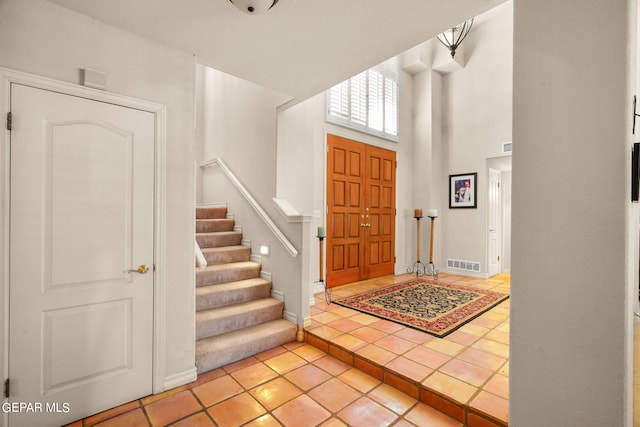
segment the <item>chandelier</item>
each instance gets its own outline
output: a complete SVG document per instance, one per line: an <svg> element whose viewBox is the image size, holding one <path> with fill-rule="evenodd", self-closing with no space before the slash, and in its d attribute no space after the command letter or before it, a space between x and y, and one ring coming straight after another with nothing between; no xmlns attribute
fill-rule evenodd
<svg viewBox="0 0 640 427"><path fill-rule="evenodd" d="M449 49L452 59L455 55L456 50L465 38L469 32L472 26L473 22L473 18L437 35L438 40L446 47Z"/></svg>

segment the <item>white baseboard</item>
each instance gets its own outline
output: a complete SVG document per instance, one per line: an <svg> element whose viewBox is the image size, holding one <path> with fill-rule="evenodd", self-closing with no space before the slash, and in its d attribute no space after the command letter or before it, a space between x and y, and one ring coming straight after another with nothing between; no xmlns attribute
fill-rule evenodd
<svg viewBox="0 0 640 427"><path fill-rule="evenodd" d="M285 319L297 325L298 325L297 315L295 313L289 312L285 310L283 315L284 319Z"/></svg>
<svg viewBox="0 0 640 427"><path fill-rule="evenodd" d="M283 292L279 290L276 290L272 289L271 292L271 297L279 301L284 302L284 300L285 296Z"/></svg>
<svg viewBox="0 0 640 427"><path fill-rule="evenodd" d="M440 272L438 273L446 273L452 275L456 275L475 278L484 279L488 279L489 277L487 273L474 273L462 270L455 270L457 269L451 270L443 269L438 271Z"/></svg>
<svg viewBox="0 0 640 427"><path fill-rule="evenodd" d="M314 282L312 290L312 292L314 295L320 293L324 293L325 291L325 282Z"/></svg>
<svg viewBox="0 0 640 427"><path fill-rule="evenodd" d="M171 375L164 378L164 391L193 382L197 379L197 369L194 365L194 367L186 371Z"/></svg>

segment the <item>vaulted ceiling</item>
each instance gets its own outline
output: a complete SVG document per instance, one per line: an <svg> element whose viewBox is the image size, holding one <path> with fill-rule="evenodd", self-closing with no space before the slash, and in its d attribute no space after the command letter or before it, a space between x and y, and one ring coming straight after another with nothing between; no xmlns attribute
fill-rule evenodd
<svg viewBox="0 0 640 427"><path fill-rule="evenodd" d="M433 37L445 29L499 5L506 0L281 0L268 12L258 15L250 15L242 12L226 0L49 0L59 5L174 48L194 54L200 63L293 97L300 101L318 93L365 69Z"/></svg>

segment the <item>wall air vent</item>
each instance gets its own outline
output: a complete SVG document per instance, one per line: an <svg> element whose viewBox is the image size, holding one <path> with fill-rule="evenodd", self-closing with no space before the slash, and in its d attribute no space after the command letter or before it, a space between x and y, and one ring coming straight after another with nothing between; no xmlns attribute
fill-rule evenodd
<svg viewBox="0 0 640 427"><path fill-rule="evenodd" d="M480 270L480 263L478 262L459 260L447 259L447 269L454 269L474 272L479 274Z"/></svg>
<svg viewBox="0 0 640 427"><path fill-rule="evenodd" d="M512 152L512 142L506 142L502 144L502 152L505 154L511 154Z"/></svg>

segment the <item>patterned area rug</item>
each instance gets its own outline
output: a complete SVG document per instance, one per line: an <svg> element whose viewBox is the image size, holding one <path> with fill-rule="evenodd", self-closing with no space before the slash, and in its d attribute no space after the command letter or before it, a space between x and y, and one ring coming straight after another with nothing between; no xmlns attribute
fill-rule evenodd
<svg viewBox="0 0 640 427"><path fill-rule="evenodd" d="M421 330L437 337L443 337L510 297L506 294L480 289L468 286L441 282L419 278L411 280L357 295L333 301L337 304Z"/></svg>

